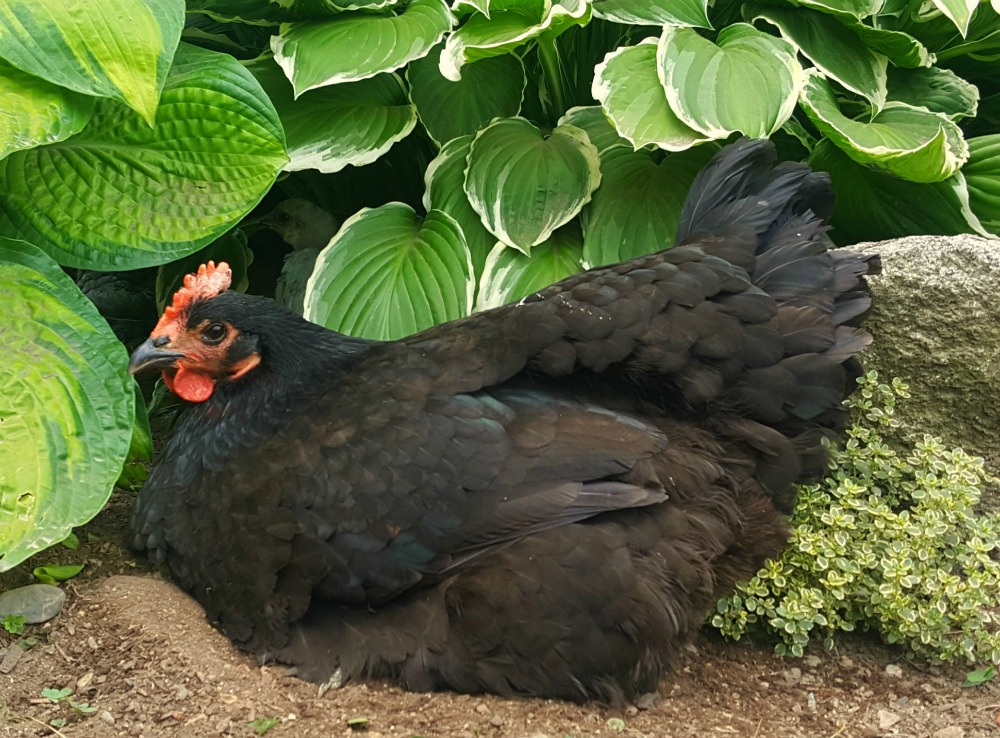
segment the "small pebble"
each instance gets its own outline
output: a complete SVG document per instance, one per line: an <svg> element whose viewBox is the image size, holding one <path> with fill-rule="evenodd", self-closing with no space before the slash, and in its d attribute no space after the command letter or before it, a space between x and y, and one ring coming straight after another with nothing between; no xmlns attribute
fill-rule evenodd
<svg viewBox="0 0 1000 738"><path fill-rule="evenodd" d="M878 728L884 730L890 728L900 721L900 717L896 714L883 709L877 711Z"/></svg>
<svg viewBox="0 0 1000 738"><path fill-rule="evenodd" d="M965 732L963 728L956 726L949 726L933 733L931 738L964 738Z"/></svg>
<svg viewBox="0 0 1000 738"><path fill-rule="evenodd" d="M98 714L98 718L103 722L109 725L114 725L115 719L113 715L107 710L101 710Z"/></svg>
<svg viewBox="0 0 1000 738"><path fill-rule="evenodd" d="M821 664L821 659L814 655L808 655L803 658L803 662L810 668L815 668Z"/></svg>
<svg viewBox="0 0 1000 738"><path fill-rule="evenodd" d="M783 678L790 684L796 684L800 682L802 678L802 673L798 666L782 671Z"/></svg>
<svg viewBox="0 0 1000 738"><path fill-rule="evenodd" d="M489 721L491 726L499 728L503 726L504 722L502 718L498 715L493 715Z"/></svg>
<svg viewBox="0 0 1000 738"><path fill-rule="evenodd" d="M489 712L489 708L484 704L480 703L475 707L475 711L480 714L486 714Z"/></svg>
<svg viewBox="0 0 1000 738"><path fill-rule="evenodd" d="M648 710L653 708L659 701L659 694L655 692L649 692L641 695L635 700L635 706L640 710Z"/></svg>
<svg viewBox="0 0 1000 738"><path fill-rule="evenodd" d="M902 668L895 664L890 664L885 667L885 673L890 676L897 677L902 677L903 673Z"/></svg>
<svg viewBox="0 0 1000 738"><path fill-rule="evenodd" d="M45 584L32 584L3 592L0 596L0 619L9 615L24 616L26 623L33 624L41 623L49 620L59 613L66 599L65 592L56 586Z"/></svg>

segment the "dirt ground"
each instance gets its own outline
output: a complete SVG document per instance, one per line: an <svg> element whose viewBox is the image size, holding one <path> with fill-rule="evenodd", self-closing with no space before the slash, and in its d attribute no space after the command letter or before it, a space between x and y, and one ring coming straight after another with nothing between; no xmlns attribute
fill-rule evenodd
<svg viewBox="0 0 1000 738"><path fill-rule="evenodd" d="M702 632L658 692L622 710L591 703L583 706L548 700L408 693L380 683L351 684L318 698L316 687L285 675L282 667L260 667L235 649L207 623L199 605L120 547L133 497L118 492L110 505L94 522L77 531L82 545L76 552L56 547L0 577L0 590L31 582L30 568L44 563L87 563L84 573L65 585L68 601L59 616L18 636L32 646L14 663L2 655L16 640L0 630L0 737L61 736L72 738L123 736L267 736L271 738L382 737L529 738L744 736L748 738L874 738L878 736L953 738L1000 736L1000 684L962 689L965 668L942 668L907 662L901 653L861 638L843 639L835 652L818 651L799 660L777 658L767 646L725 643L708 631ZM68 688L74 692L56 703L42 695L42 690Z"/></svg>

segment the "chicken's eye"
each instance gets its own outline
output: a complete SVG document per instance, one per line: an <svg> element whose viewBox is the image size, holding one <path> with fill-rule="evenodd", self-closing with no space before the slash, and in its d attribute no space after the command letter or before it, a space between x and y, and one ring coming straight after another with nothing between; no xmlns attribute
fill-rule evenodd
<svg viewBox="0 0 1000 738"><path fill-rule="evenodd" d="M204 329L201 335L202 341L209 344L216 344L222 341L227 334L227 331L225 325L221 323L212 323Z"/></svg>

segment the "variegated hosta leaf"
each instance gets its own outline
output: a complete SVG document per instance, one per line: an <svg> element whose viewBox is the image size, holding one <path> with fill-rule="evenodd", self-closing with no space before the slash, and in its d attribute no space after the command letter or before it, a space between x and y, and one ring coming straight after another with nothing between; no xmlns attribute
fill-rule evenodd
<svg viewBox="0 0 1000 738"><path fill-rule="evenodd" d="M941 113L955 120L976 115L980 96L978 88L961 78L949 69L933 67L913 69L891 68L889 74L889 96L892 100L906 103L913 106L925 108L931 112Z"/></svg>
<svg viewBox="0 0 1000 738"><path fill-rule="evenodd" d="M589 139L598 151L599 155L603 156L605 151L615 146L628 145L628 141L621 136L606 116L600 106L580 106L569 109L557 122L558 126L570 125L582 129L587 133Z"/></svg>
<svg viewBox="0 0 1000 738"><path fill-rule="evenodd" d="M664 24L711 28L707 13L707 0L593 0L593 12L597 17L616 23L639 25L659 26Z"/></svg>
<svg viewBox="0 0 1000 738"><path fill-rule="evenodd" d="M680 151L707 140L707 136L685 125L671 109L657 71L657 39L645 39L635 46L623 47L608 54L603 62L596 67L592 93L619 133L637 149L651 144L668 151Z"/></svg>
<svg viewBox="0 0 1000 738"><path fill-rule="evenodd" d="M305 21L282 24L279 35L272 37L271 46L275 59L293 85L296 97L311 89L369 78L385 72L391 72L427 54L452 27L453 18L445 0L412 0L400 14L346 13L327 20Z"/></svg>
<svg viewBox="0 0 1000 738"><path fill-rule="evenodd" d="M602 184L581 216L584 233L583 263L588 268L614 263L665 249L673 245L682 206L695 176L717 150L717 145L708 144L687 151L668 155L658 162L647 152L634 152L625 147L608 150L601 157Z"/></svg>
<svg viewBox="0 0 1000 738"><path fill-rule="evenodd" d="M968 157L968 148L957 125L945 116L901 103L891 102L869 122L852 120L842 114L832 89L820 73L811 70L801 100L803 108L819 130L857 162L882 169L913 182L935 182L944 180L956 173Z"/></svg>
<svg viewBox="0 0 1000 738"><path fill-rule="evenodd" d="M846 19L852 18L860 20L879 12L883 5L883 0L798 0L803 7L811 8Z"/></svg>
<svg viewBox="0 0 1000 738"><path fill-rule="evenodd" d="M578 224L571 223L552 234L548 240L534 247L530 256L501 243L497 243L487 258L480 286L476 309L483 310L516 301L582 270L582 238Z"/></svg>
<svg viewBox="0 0 1000 738"><path fill-rule="evenodd" d="M967 182L971 208L985 229L1000 237L1000 133L969 139L970 157L962 170Z"/></svg>
<svg viewBox="0 0 1000 738"><path fill-rule="evenodd" d="M487 227L498 239L527 253L530 247L546 240L554 230L574 217L589 200L601 181L598 153L584 131L570 126L557 127L548 137L524 118L498 120L478 133L471 146L465 183L465 190L471 204Z"/></svg>
<svg viewBox="0 0 1000 738"><path fill-rule="evenodd" d="M0 61L0 97L3 101L4 112L0 117L0 159L15 151L62 140L79 132L91 118L94 108L94 98L62 88Z"/></svg>
<svg viewBox="0 0 1000 738"><path fill-rule="evenodd" d="M406 137L417 124L417 111L408 99L404 85L396 74L388 73L355 82L336 85L310 91L295 99L291 85L273 60L265 57L248 63L247 67L261 85L276 108L285 132L289 161L284 168L287 172L313 168L324 173L337 172L350 165L361 166L373 162L388 151L392 145Z"/></svg>
<svg viewBox="0 0 1000 738"><path fill-rule="evenodd" d="M348 335L384 340L398 339L436 324L467 315L471 310L474 282L469 254L461 228L449 215L433 210L422 220L412 208L402 203L390 203L374 209L365 209L348 219L331 242L319 255L305 294L305 318Z"/></svg>
<svg viewBox="0 0 1000 738"><path fill-rule="evenodd" d="M184 4L183 0L37 0L5 0L0 6L0 57L20 69L62 87L89 95L110 98L124 103L139 113L150 126L154 123L160 92L165 82L184 22Z"/></svg>
<svg viewBox="0 0 1000 738"><path fill-rule="evenodd" d="M471 254L475 275L481 275L486 258L496 241L496 237L486 228L477 212L472 208L465 191L465 171L468 165L468 155L474 136L466 135L452 140L445 144L437 156L428 166L425 172L425 190L423 198L423 205L426 211L440 210L452 217L461 227Z"/></svg>
<svg viewBox="0 0 1000 738"><path fill-rule="evenodd" d="M979 0L930 0L931 3L952 22L959 31L963 38L967 35L969 24L975 11L980 4Z"/></svg>
<svg viewBox="0 0 1000 738"><path fill-rule="evenodd" d="M231 56L181 44L163 92L154 129L137 115L112 100L100 100L93 117L83 131L64 141L14 153L0 161L0 232L30 241L67 266L105 270L130 269L161 264L194 252L219 236L253 208L273 183L286 161L281 123L269 100L253 77Z"/></svg>
<svg viewBox="0 0 1000 738"><path fill-rule="evenodd" d="M878 172L854 162L830 140L821 140L808 161L813 170L829 172L837 200L837 207L831 219L833 239L840 244L884 240L919 234L950 235L973 232L988 236L969 206L969 193L965 179L960 172L941 182L916 183Z"/></svg>
<svg viewBox="0 0 1000 738"><path fill-rule="evenodd" d="M885 55L894 66L907 68L924 67L929 67L934 64L936 57L918 40L905 32L883 29L877 29L863 23L849 19L842 22L853 32L870 48Z"/></svg>
<svg viewBox="0 0 1000 738"><path fill-rule="evenodd" d="M4 308L0 313L0 333L3 337L4 360L0 365L0 424L3 430L0 445L0 572L12 568L32 554L64 539L73 527L86 523L103 508L126 458L132 434L135 395L132 380L125 374L126 352L98 311L57 264L37 248L22 241L0 238L0 294L4 294Z"/></svg>
<svg viewBox="0 0 1000 738"><path fill-rule="evenodd" d="M753 20L764 20L778 28L782 37L796 48L822 71L825 76L836 81L846 88L866 98L876 110L880 110L886 101L887 57L870 49L858 36L832 16L804 8L765 6L755 11Z"/></svg>
<svg viewBox="0 0 1000 738"><path fill-rule="evenodd" d="M787 42L764 33L747 24L736 23L720 31L715 45L689 28L665 27L659 41L657 57L659 73L670 107L683 123L713 139L724 138L736 131L751 137L766 137L780 128L793 112L803 81L803 70L796 58L795 49Z"/></svg>
<svg viewBox="0 0 1000 738"><path fill-rule="evenodd" d="M419 112L420 120L433 140L441 145L457 137L475 133L494 118L515 116L520 112L525 86L525 70L520 58L511 54L483 60L464 68L462 78L456 82L446 78L440 73L437 55L432 54L410 63L407 68L406 78L410 86L410 97Z"/></svg>
<svg viewBox="0 0 1000 738"><path fill-rule="evenodd" d="M450 34L440 55L439 66L442 76L457 82L465 65L482 59L503 55L546 32L550 35L556 35L572 25L584 25L590 20L591 4L586 0L496 0L489 4L489 15L474 13L457 30Z"/></svg>

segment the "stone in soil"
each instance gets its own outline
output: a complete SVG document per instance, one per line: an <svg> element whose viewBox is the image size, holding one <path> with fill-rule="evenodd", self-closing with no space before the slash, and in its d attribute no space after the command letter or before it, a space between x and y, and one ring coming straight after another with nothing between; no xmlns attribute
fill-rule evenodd
<svg viewBox="0 0 1000 738"><path fill-rule="evenodd" d="M52 618L59 613L66 599L65 593L58 587L46 584L33 584L14 589L0 594L0 618L11 615L24 617L27 624L35 624L44 622Z"/></svg>

